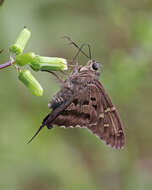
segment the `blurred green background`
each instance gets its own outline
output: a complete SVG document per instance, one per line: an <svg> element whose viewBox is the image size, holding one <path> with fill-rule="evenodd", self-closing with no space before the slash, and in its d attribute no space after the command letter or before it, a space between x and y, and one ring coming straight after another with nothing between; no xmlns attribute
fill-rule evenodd
<svg viewBox="0 0 152 190"><path fill-rule="evenodd" d="M77 50L68 44L66 40L61 39L62 36L67 35L80 45L83 43L91 43L93 58L103 63L102 72L100 79L117 108L124 123L126 135L126 147L122 150L114 150L105 145L98 139L85 129L62 129L57 127L51 130L43 129L39 136L29 145L26 144L27 140L31 137L40 125L42 120L49 111L47 104L52 97L59 90L59 86L54 77L46 73L33 73L41 83L44 89L44 96L39 98L32 95L17 78L17 72L12 68L8 68L0 71L0 189L7 190L90 190L132 190L136 189L141 190L152 190L152 115L152 84L151 80L152 72L152 0L127 0L123 1L119 0L82 0L57 0L21 0L23 1L15 0L11 1L5 0L3 4L0 8L0 49L4 48L5 52L0 55L0 64L8 60L8 47L12 44L23 27L26 26L31 30L32 36L25 51L33 51L38 54L45 56L57 56L72 59ZM87 59L81 55L78 62L85 64Z"/></svg>

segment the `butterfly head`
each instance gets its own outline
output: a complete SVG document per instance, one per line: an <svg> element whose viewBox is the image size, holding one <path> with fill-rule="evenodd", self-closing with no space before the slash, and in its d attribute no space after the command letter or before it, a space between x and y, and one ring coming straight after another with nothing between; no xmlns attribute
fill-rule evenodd
<svg viewBox="0 0 152 190"><path fill-rule="evenodd" d="M101 65L100 63L95 61L96 60L89 60L87 64L84 66L80 68L80 72L89 72L90 73L98 76L100 73L99 73Z"/></svg>

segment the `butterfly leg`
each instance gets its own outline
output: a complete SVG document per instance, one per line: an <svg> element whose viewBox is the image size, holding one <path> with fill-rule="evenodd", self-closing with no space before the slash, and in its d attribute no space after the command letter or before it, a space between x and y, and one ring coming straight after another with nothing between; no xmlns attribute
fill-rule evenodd
<svg viewBox="0 0 152 190"><path fill-rule="evenodd" d="M43 71L48 72L55 76L59 82L59 83L63 84L64 82L64 80L58 75L54 72L47 70L40 70Z"/></svg>

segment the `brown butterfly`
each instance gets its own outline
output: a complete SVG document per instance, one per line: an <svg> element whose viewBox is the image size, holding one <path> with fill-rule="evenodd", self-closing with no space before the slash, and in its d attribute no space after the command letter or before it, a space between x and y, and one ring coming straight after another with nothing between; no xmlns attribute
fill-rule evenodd
<svg viewBox="0 0 152 190"><path fill-rule="evenodd" d="M31 142L35 136L39 133L41 129L45 126L49 129L53 128L53 125L64 126L65 128L72 127L77 127L86 128L90 130L94 134L107 144L114 148L119 149L123 147L125 143L125 138L123 130L123 126L117 111L111 100L105 91L102 85L98 79L99 75L99 71L100 65L94 60L90 59L86 65L84 66L77 64L72 72L65 81L62 82L62 86L60 91L56 94L50 102L49 106L52 110L51 113L46 116L43 121L41 126L36 133L29 142ZM81 48L78 47L80 51L84 53Z"/></svg>

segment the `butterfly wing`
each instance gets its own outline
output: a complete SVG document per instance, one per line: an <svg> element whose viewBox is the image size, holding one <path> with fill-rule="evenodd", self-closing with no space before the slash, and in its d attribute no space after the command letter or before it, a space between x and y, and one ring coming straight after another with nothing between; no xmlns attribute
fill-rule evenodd
<svg viewBox="0 0 152 190"><path fill-rule="evenodd" d="M44 127L45 125L49 128L51 128L53 124L60 126L64 126L66 127L80 125L82 126L82 123L83 123L87 124L84 122L81 121L84 119L82 118L89 120L89 115L87 114L89 109L88 107L88 111L85 107L85 105L87 105L89 100L89 94L87 88L88 87L82 88L79 86L80 89L76 90L75 92L70 90L66 88L62 88L57 94L51 101L49 105L49 106L52 110L51 113L46 116L43 121L42 124ZM85 109L84 112L81 116L82 111L81 108L83 108ZM84 106L81 105L85 104ZM85 93L85 97L84 95Z"/></svg>
<svg viewBox="0 0 152 190"><path fill-rule="evenodd" d="M69 92L60 91L52 102L51 106L53 109L51 113L43 120L43 124L50 128L54 125L62 126L67 127L85 127L92 131L92 132L107 144L114 148L118 149L124 147L125 139L121 120L116 109L111 100L105 91L101 83L97 80L93 80L93 81L88 83L86 87L81 88L79 85L80 90L76 91L80 93L75 94L67 93Z"/></svg>
<svg viewBox="0 0 152 190"><path fill-rule="evenodd" d="M60 126L71 127L76 127L78 126L83 127L87 127L91 124L93 123L97 123L98 117L97 107L95 108L96 105L92 105L92 102L90 98L91 94L93 91L91 93L89 86L85 87L87 88L83 88L83 90L79 91L79 94L73 98L73 99L69 106L61 112L58 116L53 122L53 124ZM96 101L100 104L100 98L98 97Z"/></svg>
<svg viewBox="0 0 152 190"><path fill-rule="evenodd" d="M53 124L60 126L69 127L75 127L79 126L82 127L86 127L90 130L108 145L109 145L114 148L118 149L123 147L125 142L125 139L121 120L116 109L111 100L105 91L103 87L100 82L96 80L92 83L88 84L87 88L83 88L85 89L73 99L67 108L66 108L60 112L60 113L53 122Z"/></svg>
<svg viewBox="0 0 152 190"><path fill-rule="evenodd" d="M121 121L117 111L110 98L108 95L100 82L96 80L94 84L95 88L97 88L99 91L101 98L101 103L100 113L97 125L89 127L90 130L108 145L109 145L114 148L119 149L123 147L125 143L125 138L123 129L123 125Z"/></svg>

